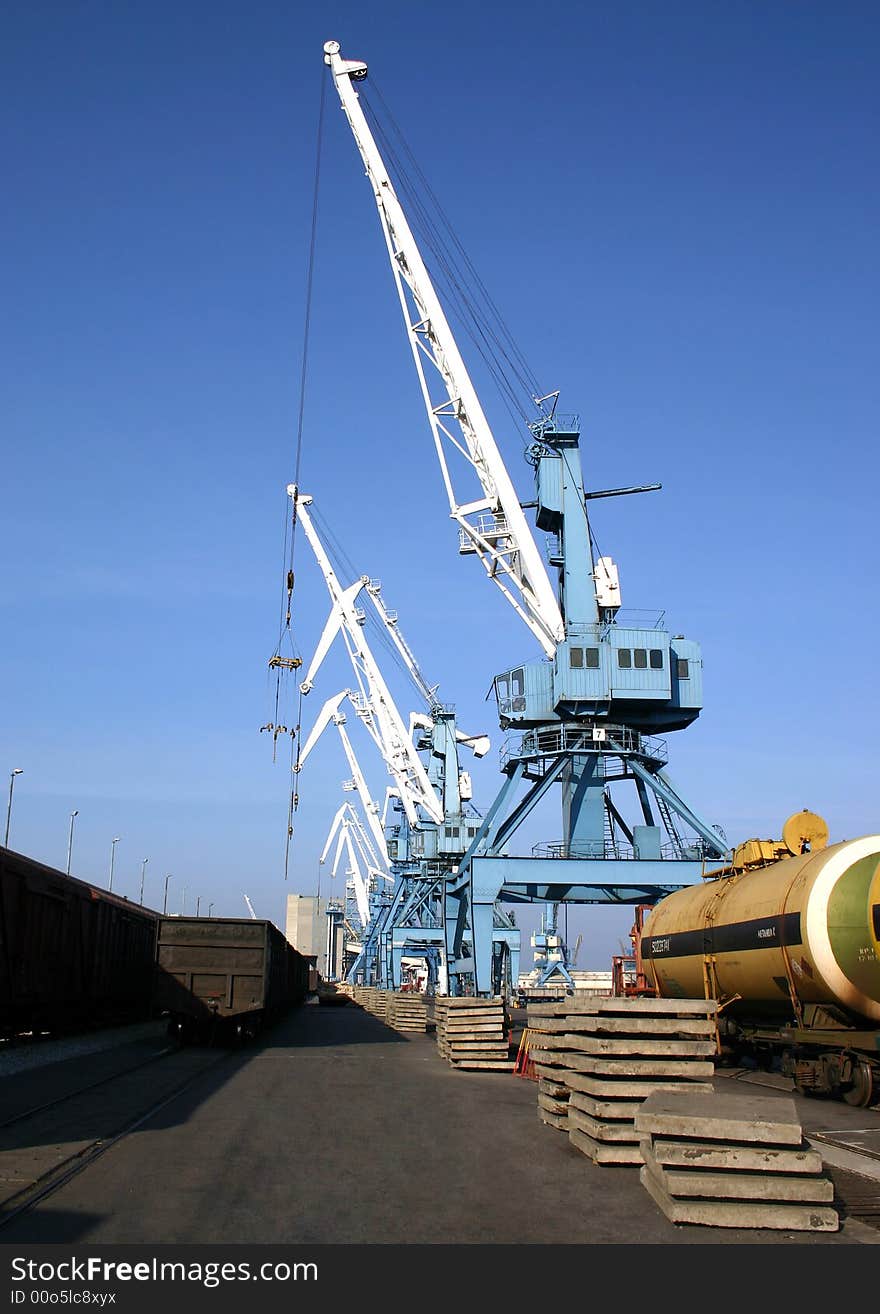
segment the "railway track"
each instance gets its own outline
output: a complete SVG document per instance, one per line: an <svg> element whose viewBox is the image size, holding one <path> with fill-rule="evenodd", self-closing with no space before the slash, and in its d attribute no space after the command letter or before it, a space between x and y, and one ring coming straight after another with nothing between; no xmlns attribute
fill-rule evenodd
<svg viewBox="0 0 880 1314"><path fill-rule="evenodd" d="M92 1081L84 1082L47 1100L23 1108L0 1122L0 1231L54 1193L124 1139L183 1096L206 1077L239 1057L238 1052L183 1049L172 1045Z"/></svg>

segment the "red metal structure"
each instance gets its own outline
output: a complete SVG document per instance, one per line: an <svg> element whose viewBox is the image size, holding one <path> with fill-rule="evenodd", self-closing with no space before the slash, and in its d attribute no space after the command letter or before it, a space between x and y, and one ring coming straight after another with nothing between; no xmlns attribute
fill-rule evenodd
<svg viewBox="0 0 880 1314"><path fill-rule="evenodd" d="M629 935L633 951L631 955L616 955L612 957L612 995L618 997L654 996L656 992L648 982L644 969L640 950L641 934L645 916L651 909L652 905L640 904L635 906L635 919Z"/></svg>

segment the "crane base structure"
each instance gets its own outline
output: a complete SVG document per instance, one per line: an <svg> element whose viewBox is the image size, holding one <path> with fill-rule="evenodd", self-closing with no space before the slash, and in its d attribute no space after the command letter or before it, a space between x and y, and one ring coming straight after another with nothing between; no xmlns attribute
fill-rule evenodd
<svg viewBox="0 0 880 1314"><path fill-rule="evenodd" d="M496 903L651 905L675 890L698 883L728 852L725 837L705 822L684 802L662 769L666 761L664 741L643 736L623 726L549 726L528 733L501 755L506 778L469 849L445 883L444 902L447 959L452 993L492 993L493 953L490 934L492 910ZM537 846L530 855L513 856L504 851L514 835L551 787L561 782L567 840ZM627 781L634 785L642 813L642 824L629 826L613 800L611 787ZM530 787L519 803L513 803L524 781ZM586 750L597 727L601 736L592 749Z"/></svg>

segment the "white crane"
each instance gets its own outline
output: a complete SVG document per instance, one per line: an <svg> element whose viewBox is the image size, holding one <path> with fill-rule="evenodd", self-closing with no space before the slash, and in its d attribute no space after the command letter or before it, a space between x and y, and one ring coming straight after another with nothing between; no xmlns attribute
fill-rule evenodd
<svg viewBox="0 0 880 1314"><path fill-rule="evenodd" d="M349 691L343 691L325 702L299 754L298 767L302 769L315 744L330 723L336 726L352 776L351 781L344 784L343 789L353 787L358 794L378 853L389 868L384 830L384 818L380 819L378 806L371 796L365 778L345 727L347 717L339 710L341 702L347 697L353 700L356 696Z"/></svg>
<svg viewBox="0 0 880 1314"><path fill-rule="evenodd" d="M304 695L310 691L316 674L337 634L343 635L360 691L339 695L335 710L346 695L376 744L397 787L408 818L413 826L418 824L417 808L421 806L434 823L441 824L443 809L399 713L364 634L362 613L355 605L356 596L371 582L365 575L347 588L341 586L307 509L313 500L292 485L287 488L293 502L295 515L301 523L325 580L331 600L331 611L300 687ZM332 715L326 703L321 713L325 726ZM310 749L316 736L314 729L306 746ZM305 754L304 748L298 760L301 768Z"/></svg>
<svg viewBox="0 0 880 1314"><path fill-rule="evenodd" d="M353 82L366 78L367 64L341 58L336 40L324 44L325 62L330 66L340 100L362 158L374 194L453 520L459 525L461 550L476 553L488 573L538 640L547 656L554 657L557 643L564 639L564 624L556 595L510 478L360 104ZM473 468L483 495L461 501L456 494L447 455L453 448ZM434 395L425 372L425 359L433 366L432 383L436 390L438 375L444 395Z"/></svg>
<svg viewBox="0 0 880 1314"><path fill-rule="evenodd" d="M249 898L245 892L243 896L251 918L253 919L257 919L257 915Z"/></svg>
<svg viewBox="0 0 880 1314"><path fill-rule="evenodd" d="M379 869L371 844L352 805L346 802L341 805L334 817L319 862L325 863L334 838L338 839L331 871L331 876L336 877L343 850L347 851L349 863L346 875L353 888L362 930L366 930L370 920L369 887L377 879L387 878L387 874ZM367 868L369 884L361 869L359 856Z"/></svg>

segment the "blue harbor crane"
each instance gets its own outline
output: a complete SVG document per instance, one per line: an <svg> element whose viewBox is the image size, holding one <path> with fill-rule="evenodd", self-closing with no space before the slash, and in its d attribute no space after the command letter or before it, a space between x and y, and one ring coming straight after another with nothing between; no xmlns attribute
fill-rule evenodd
<svg viewBox="0 0 880 1314"><path fill-rule="evenodd" d="M342 58L338 42L328 41L323 53L357 145L376 203L452 518L458 529L460 554L475 557L538 642L542 654L498 674L492 682L501 728L511 733L499 756L504 783L464 851L444 879L443 920L451 992L492 993L494 908L500 903L650 904L676 889L699 881L706 869L729 856L728 840L685 801L668 776L665 735L694 723L702 708L700 645L668 629L661 614L649 617L622 611L617 565L596 550L587 509L591 500L648 491L658 485L588 491L582 472L579 419L557 411L558 393L532 397L537 416L528 424L527 457L535 480L532 500L519 499L355 89L368 76L366 63ZM518 855L509 848L524 822L555 785L562 794L562 836ZM534 510L535 527L550 537L549 574L524 512Z"/></svg>

